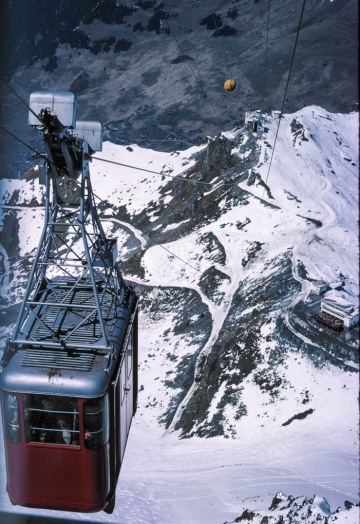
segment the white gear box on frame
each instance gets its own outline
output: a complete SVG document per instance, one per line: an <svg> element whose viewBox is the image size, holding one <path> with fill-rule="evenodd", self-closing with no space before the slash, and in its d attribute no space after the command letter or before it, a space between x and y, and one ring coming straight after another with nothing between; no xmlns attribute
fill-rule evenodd
<svg viewBox="0 0 360 524"><path fill-rule="evenodd" d="M92 150L97 151L102 151L102 138L103 132L101 123L97 121L76 121L76 127L72 132L73 136L76 136L87 141Z"/></svg>
<svg viewBox="0 0 360 524"><path fill-rule="evenodd" d="M32 93L31 92L29 106L32 111L29 111L29 125L34 126L40 126L41 123L34 114L40 115L42 109L49 109L51 114L56 116L64 127L69 128L75 127L76 119L76 103L75 96L72 92L60 91L36 91Z"/></svg>

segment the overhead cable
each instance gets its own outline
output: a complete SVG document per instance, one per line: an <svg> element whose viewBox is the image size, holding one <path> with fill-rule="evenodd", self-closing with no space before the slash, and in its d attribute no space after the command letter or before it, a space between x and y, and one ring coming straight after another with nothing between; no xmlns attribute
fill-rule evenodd
<svg viewBox="0 0 360 524"><path fill-rule="evenodd" d="M141 171L172 178L187 182L194 184L212 186L212 182L206 182L195 180L185 178L180 176L181 173L185 173L187 170L182 171L179 175L173 175L163 172L156 171L143 168L114 161L97 157L91 157L95 160L103 161L104 162L113 164L132 169Z"/></svg>
<svg viewBox="0 0 360 524"><path fill-rule="evenodd" d="M188 266L201 274L201 271L193 266L161 244L159 244L154 241L147 235L147 238L152 245L160 247L169 253L169 254ZM7 133L26 147L48 162L48 163L52 163L48 158L40 153L30 146L25 142L2 126L0 128ZM107 160L95 157L91 157L99 160L120 165L134 169L139 169L139 170L161 175L165 175L162 173L153 171L128 165L122 164ZM109 207L114 211L118 213L114 206L102 199L95 193L93 192L94 197ZM181 177L177 177L184 181L191 181ZM124 222L129 222L128 219L124 219ZM79 185L81 184L78 181L75 182ZM210 185L208 183L202 182L204 184ZM200 181L196 183L201 183Z"/></svg>
<svg viewBox="0 0 360 524"><path fill-rule="evenodd" d="M302 20L305 6L306 0L303 1L301 12L298 24L296 36L293 50L287 79L281 108L276 133L269 165L266 180L266 185L268 180L271 167L277 139L279 131L282 116L285 104L287 92L291 75L296 50L300 31L301 29Z"/></svg>
<svg viewBox="0 0 360 524"><path fill-rule="evenodd" d="M193 185L200 185L209 186L213 189L213 182L206 182L198 180L187 178L180 176L181 174L186 173L188 169L184 170L178 175L173 175L164 172L152 170L118 162L115 161L93 156L92 159L128 168L162 176L183 181L184 182L190 183ZM21 139L8 130L2 126L0 126L0 130L1 129L8 134L13 138L35 153L39 157L43 159L50 164L54 163L50 160L43 154L33 148ZM238 185L238 182L233 182L229 183L225 182L221 182L217 187L230 187ZM238 173L239 175L242 173Z"/></svg>
<svg viewBox="0 0 360 524"><path fill-rule="evenodd" d="M146 238L150 243L153 246L158 246L165 250L167 252L172 256L199 273L203 274L202 273L201 271L193 266L188 262L177 255L167 248L162 244L157 243L148 236L150 235L146 234ZM93 191L93 193L94 197L98 199L98 201L104 204L115 212L125 223L129 223L129 220L120 215L114 205L111 204L100 197ZM80 187L80 184L77 180L76 182Z"/></svg>
<svg viewBox="0 0 360 524"><path fill-rule="evenodd" d="M42 158L46 161L51 164L52 162L43 154L39 152L25 142L21 139L15 135L10 131L1 125L0 124L0 129L1 129L10 136L19 142L33 152L38 156Z"/></svg>
<svg viewBox="0 0 360 524"><path fill-rule="evenodd" d="M12 92L18 99L27 109L27 110L31 112L39 122L39 123L47 129L49 128L47 126L39 117L27 103L17 92L13 86L6 81L2 79L1 78L1 83L6 86L8 90Z"/></svg>
<svg viewBox="0 0 360 524"><path fill-rule="evenodd" d="M190 183L193 185L204 185L213 187L213 182L205 182L193 179L180 176L182 174L184 174L189 170L187 169L183 171L178 175L173 175L160 171L156 171L150 170L143 168L114 161L97 157L92 157L93 159L125 167L136 170L147 172L154 174L179 180ZM238 185L238 182L233 182L229 183L223 182L217 186L220 187L230 187ZM236 173L239 175L242 173Z"/></svg>

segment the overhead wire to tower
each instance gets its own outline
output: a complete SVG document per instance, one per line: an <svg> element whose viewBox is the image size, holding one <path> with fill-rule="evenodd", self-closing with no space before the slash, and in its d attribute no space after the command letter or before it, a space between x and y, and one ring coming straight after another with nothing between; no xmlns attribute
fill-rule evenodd
<svg viewBox="0 0 360 524"><path fill-rule="evenodd" d="M92 156L94 160L106 162L129 168L164 176L168 176L188 182L205 185L213 185L202 181L197 181L186 179L180 176L171 175L161 172L159 172L125 164ZM16 140L34 153L35 153L38 158L41 158L49 164L54 163L44 155L38 151L1 125L0 124L0 129ZM201 273L201 271L174 253L163 245L155 242L146 233L146 238L151 245L160 247L172 256L195 271ZM9 89L34 115L39 121L39 123L42 123L37 116L17 92L10 84L3 82ZM104 200L95 193L93 191L93 196L101 202L105 204L118 214L125 223L129 222L127 218L121 217L115 207ZM79 182L75 179L75 183L80 186ZM187 169L182 172L185 173Z"/></svg>
<svg viewBox="0 0 360 524"><path fill-rule="evenodd" d="M200 180L196 180L183 177L181 175L187 173L188 168L182 171L177 175L172 175L168 173L161 171L150 170L145 168L140 167L94 156L92 158L96 160L136 170L154 174L178 180L196 185L208 186L213 187L212 182L205 182ZM3 126L1 124L0 127L3 131L37 155L37 157L44 159L46 162L51 163L51 161L44 155ZM8 84L3 82L20 101L28 108L28 104L22 98L13 87ZM224 182L217 187L227 187L236 186L235 182L228 183ZM39 117L34 113L35 118Z"/></svg>
<svg viewBox="0 0 360 524"><path fill-rule="evenodd" d="M92 159L107 163L108 163L135 170L149 173L169 178L194 185L209 186L213 189L215 189L223 187L234 187L239 184L236 182L224 182L220 183L214 188L213 183L189 178L186 178L180 175L187 173L186 172L190 169L188 168L182 171L177 175L173 175L169 173L163 171L159 171L151 170L137 166L132 165L103 158L92 156ZM43 159L50 164L52 163L46 156L38 151L11 132L2 126L0 124L0 129L1 129L30 150L34 153L39 157Z"/></svg>
<svg viewBox="0 0 360 524"><path fill-rule="evenodd" d="M297 28L296 36L293 49L286 83L279 117L273 146L266 179L265 183L267 184L269 176L277 140L281 121L282 116L285 104L287 92L291 76L295 55L302 23L303 16L306 2L306 0L303 0L302 6ZM271 1L269 0L269 5Z"/></svg>

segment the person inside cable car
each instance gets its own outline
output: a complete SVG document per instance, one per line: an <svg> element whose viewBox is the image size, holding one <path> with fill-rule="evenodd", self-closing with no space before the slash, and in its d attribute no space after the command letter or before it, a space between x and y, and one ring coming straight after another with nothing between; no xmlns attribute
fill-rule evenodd
<svg viewBox="0 0 360 524"><path fill-rule="evenodd" d="M69 424L66 422L64 418L60 418L58 421L58 426L57 437L56 441L60 444L70 445L71 443L71 432L69 428Z"/></svg>
<svg viewBox="0 0 360 524"><path fill-rule="evenodd" d="M51 441L50 433L44 429L42 429L39 431L38 438L39 442L44 443L50 443Z"/></svg>
<svg viewBox="0 0 360 524"><path fill-rule="evenodd" d="M86 446L90 448L91 449L93 441L93 435L90 431L86 430L85 431L85 436L84 434L85 442Z"/></svg>
<svg viewBox="0 0 360 524"><path fill-rule="evenodd" d="M30 442L36 439L36 430L33 429L34 425L33 420L32 414L29 409L25 409L24 412L25 432L26 442Z"/></svg>

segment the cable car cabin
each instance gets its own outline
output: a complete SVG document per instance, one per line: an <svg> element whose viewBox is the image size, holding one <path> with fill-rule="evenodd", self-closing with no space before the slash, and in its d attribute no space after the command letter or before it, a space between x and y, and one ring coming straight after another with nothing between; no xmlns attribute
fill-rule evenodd
<svg viewBox="0 0 360 524"><path fill-rule="evenodd" d="M70 352L54 350L47 346L35 347L26 343L19 349L8 348L4 356L1 377L3 422L7 471L7 491L13 504L24 506L84 512L92 512L104 509L110 513L113 509L117 479L119 474L131 421L136 409L137 375L137 299L132 292L124 300L112 336L117 352L112 358L103 350L94 351L76 350ZM29 325L25 327L29 334L46 334L46 325L55 313L45 302L40 307L36 318L29 319ZM96 320L83 325L82 333L76 333L77 340L85 338L88 343L100 343ZM92 296L90 290L80 286L72 292L71 304L85 303L91 306ZM65 282L59 282L51 291L46 290L45 294L58 293L64 295L70 290Z"/></svg>
<svg viewBox="0 0 360 524"><path fill-rule="evenodd" d="M112 513L115 503L115 491L131 422L136 409L138 352L137 329L137 297L133 288L124 281L117 260L116 239L106 237L96 208L90 180L89 160L93 151L102 149L101 125L95 122L80 122L78 130L73 130L75 119L75 99L71 92L34 92L30 98L31 125L42 130L46 154L41 156L45 160L44 225L15 327L1 361L0 382L7 474L7 491L13 504L30 507L87 512L104 511ZM63 185L78 179L79 191L63 191Z"/></svg>

